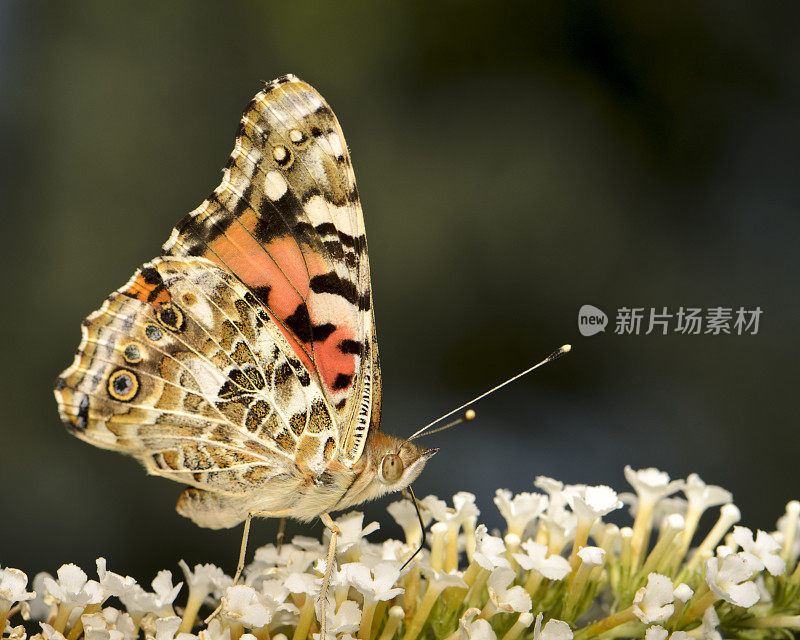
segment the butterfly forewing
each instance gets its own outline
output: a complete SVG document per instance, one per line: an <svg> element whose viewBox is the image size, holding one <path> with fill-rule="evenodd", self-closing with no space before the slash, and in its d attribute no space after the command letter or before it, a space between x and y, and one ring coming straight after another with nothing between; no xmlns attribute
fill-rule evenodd
<svg viewBox="0 0 800 640"><path fill-rule="evenodd" d="M380 385L364 224L352 167L339 123L328 105L314 89L291 75L271 83L249 103L241 120L234 149L224 171L222 184L196 209L181 221L164 247L165 256L205 256L236 275L270 313L298 357L319 382L336 414L341 436L343 462L351 466L360 456L369 425L378 423Z"/></svg>

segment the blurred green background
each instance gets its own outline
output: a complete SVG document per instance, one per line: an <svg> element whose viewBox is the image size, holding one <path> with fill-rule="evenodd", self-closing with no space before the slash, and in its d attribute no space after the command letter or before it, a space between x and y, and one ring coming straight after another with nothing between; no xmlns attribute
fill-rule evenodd
<svg viewBox="0 0 800 640"><path fill-rule="evenodd" d="M366 214L384 380L384 428L402 435L541 358L562 343L573 342L574 353L477 406L479 420L430 440L442 448L416 485L418 495L474 491L489 526L500 524L491 499L496 487L530 491L535 474L624 488L622 466L658 466L677 478L693 472L732 491L748 525L770 529L789 498L799 498L796 399L800 356L798 286L800 90L799 4L789 3L669 2L221 2L70 2L4 0L0 5L0 68L5 296L2 318L0 563L33 572L73 561L91 570L95 556L106 555L111 569L145 579L178 560L216 562L232 571L241 533L200 530L173 512L181 486L145 476L132 460L93 448L68 435L58 419L50 387L79 344L79 322L143 262L157 254L171 227L218 183L242 108L263 82L292 71L318 88L337 112L350 145ZM675 307L761 307L764 311L758 336L613 335L613 314L619 306ZM612 316L608 331L587 339L577 333L577 312L582 304L594 304ZM368 508L387 533L398 534L382 502ZM256 545L273 539L275 523L261 523L253 531ZM320 523L288 530L318 535Z"/></svg>

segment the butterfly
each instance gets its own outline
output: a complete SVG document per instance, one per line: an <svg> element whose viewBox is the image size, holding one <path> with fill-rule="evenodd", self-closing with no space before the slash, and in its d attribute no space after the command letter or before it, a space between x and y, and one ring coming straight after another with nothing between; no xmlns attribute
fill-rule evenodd
<svg viewBox="0 0 800 640"><path fill-rule="evenodd" d="M159 257L145 264L82 323L82 339L72 365L59 376L54 387L60 415L70 433L93 445L134 456L149 473L188 485L177 502L177 512L205 528L230 528L257 515L309 520L319 517L330 526L328 514L409 486L435 452L380 431L381 380L364 221L349 153L337 118L317 90L289 74L268 84L245 108L220 185L174 228Z"/></svg>

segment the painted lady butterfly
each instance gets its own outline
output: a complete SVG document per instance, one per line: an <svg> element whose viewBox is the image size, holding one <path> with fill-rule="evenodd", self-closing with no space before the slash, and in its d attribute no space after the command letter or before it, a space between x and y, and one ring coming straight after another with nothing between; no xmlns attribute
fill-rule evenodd
<svg viewBox="0 0 800 640"><path fill-rule="evenodd" d="M83 322L82 340L73 364L56 380L55 393L61 417L71 433L96 446L128 454L139 460L149 473L189 485L178 500L177 511L202 527L230 528L254 514L308 520L319 516L330 526L327 514L406 487L417 477L433 452L379 431L381 387L364 222L349 154L337 118L322 98L311 86L290 75L271 82L245 109L221 184L175 227L159 258L145 264Z"/></svg>

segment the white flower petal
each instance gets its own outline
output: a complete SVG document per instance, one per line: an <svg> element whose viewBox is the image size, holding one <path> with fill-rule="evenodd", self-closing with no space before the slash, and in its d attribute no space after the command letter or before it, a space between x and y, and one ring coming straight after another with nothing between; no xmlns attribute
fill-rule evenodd
<svg viewBox="0 0 800 640"><path fill-rule="evenodd" d="M755 573L750 560L740 552L722 558L712 557L706 563L706 581L710 589L718 596L731 604L747 608L753 606L759 599L759 594L755 583L749 581Z"/></svg>
<svg viewBox="0 0 800 640"><path fill-rule="evenodd" d="M669 633L668 631L659 625L655 625L648 628L645 633L645 640L667 640Z"/></svg>
<svg viewBox="0 0 800 640"><path fill-rule="evenodd" d="M0 569L0 600L5 600L10 605L16 602L28 601L36 597L35 592L25 592L28 582L28 578L26 574L20 570L12 568Z"/></svg>
<svg viewBox="0 0 800 640"><path fill-rule="evenodd" d="M633 613L642 623L649 624L667 620L674 612L674 589L673 584L669 577L655 573L649 573L647 585L638 590L633 601Z"/></svg>

